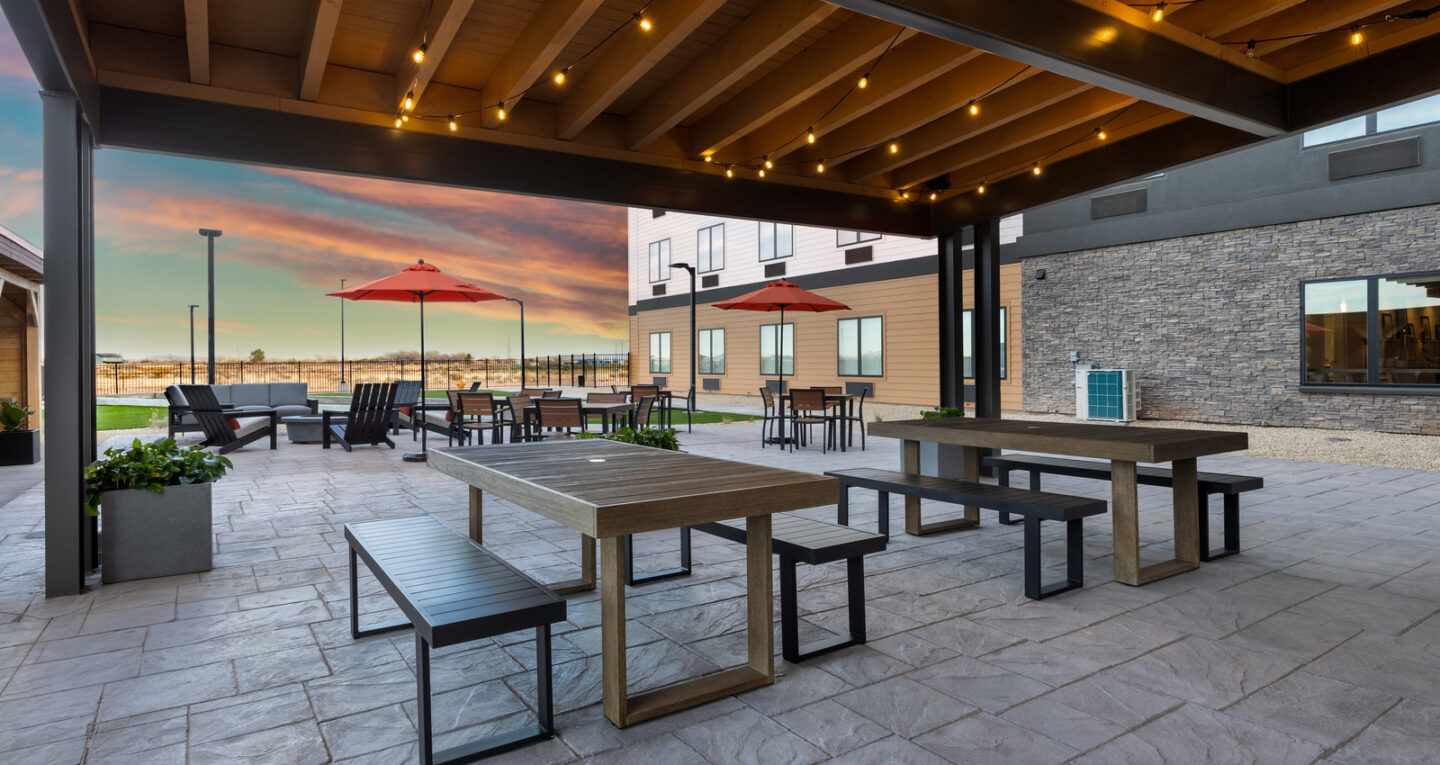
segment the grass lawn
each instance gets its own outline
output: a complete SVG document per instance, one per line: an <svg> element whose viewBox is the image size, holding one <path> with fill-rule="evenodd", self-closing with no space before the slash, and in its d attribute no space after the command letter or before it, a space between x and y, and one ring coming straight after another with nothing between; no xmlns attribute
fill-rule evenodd
<svg viewBox="0 0 1440 765"><path fill-rule="evenodd" d="M163 407L155 407L120 405L98 405L96 409L96 428L100 431L145 428L156 424L163 425L166 415L167 409Z"/></svg>

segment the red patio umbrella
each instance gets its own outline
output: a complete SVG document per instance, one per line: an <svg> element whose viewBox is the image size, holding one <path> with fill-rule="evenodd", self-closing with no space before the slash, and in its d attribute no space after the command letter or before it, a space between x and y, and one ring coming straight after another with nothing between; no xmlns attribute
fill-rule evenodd
<svg viewBox="0 0 1440 765"><path fill-rule="evenodd" d="M422 388L420 404L422 413L425 401L426 375L424 333L424 306L426 302L477 302L506 299L504 297L477 286L443 274L434 266L419 260L417 264L409 266L398 273L356 286L326 294L331 296L354 300L372 300L420 303L420 345ZM405 461L425 461L428 445L426 437L427 429L421 427L422 449L420 453L411 453L404 456Z"/></svg>
<svg viewBox="0 0 1440 765"><path fill-rule="evenodd" d="M780 318L777 333L777 366L779 395L784 395L784 314L786 310L816 312L850 309L847 305L806 290L787 280L782 279L768 284L763 288L730 300L713 303L714 307L724 310L780 311ZM783 418L781 418L779 442L784 443Z"/></svg>

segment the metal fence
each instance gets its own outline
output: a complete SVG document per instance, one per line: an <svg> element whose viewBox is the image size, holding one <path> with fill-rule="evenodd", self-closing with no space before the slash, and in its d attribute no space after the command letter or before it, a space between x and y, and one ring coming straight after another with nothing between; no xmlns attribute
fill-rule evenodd
<svg viewBox="0 0 1440 765"><path fill-rule="evenodd" d="M629 385L629 360L626 354L572 354L526 358L523 384L521 360L515 358L462 360L432 360L425 363L426 380L431 389L463 388L478 382L485 388L511 388L523 385L550 387L601 387ZM343 372L339 360L298 360L294 361L218 362L214 367L216 384L304 382L312 393L339 392L342 378L349 386L359 383L422 379L420 361L363 360L345 361ZM191 382L191 367L188 361L136 361L116 364L102 363L95 365L96 390L99 395L157 394L170 384L185 384ZM196 383L208 382L208 365L198 360L193 373Z"/></svg>

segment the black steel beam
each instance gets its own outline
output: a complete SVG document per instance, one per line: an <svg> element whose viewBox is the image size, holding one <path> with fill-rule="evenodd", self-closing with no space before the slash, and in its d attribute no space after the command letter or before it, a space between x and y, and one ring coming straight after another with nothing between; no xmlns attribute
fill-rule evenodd
<svg viewBox="0 0 1440 765"><path fill-rule="evenodd" d="M963 407L964 403L963 346L963 289L964 267L962 255L963 231L957 230L940 235L937 239L939 264L937 277L938 301L939 402L941 406Z"/></svg>
<svg viewBox="0 0 1440 765"><path fill-rule="evenodd" d="M1440 35L1432 35L1409 44L1379 53L1293 83L1289 87L1290 112L1288 122L1292 130L1302 130L1404 102L1440 90Z"/></svg>
<svg viewBox="0 0 1440 765"><path fill-rule="evenodd" d="M99 87L87 53L86 43L68 0L0 0L0 6L42 90L72 94L77 98L84 118L94 131L98 120Z"/></svg>
<svg viewBox="0 0 1440 765"><path fill-rule="evenodd" d="M934 204L934 226L937 231L946 231L1013 213L1123 181L1147 175L1257 142L1257 138L1251 134L1192 117L1122 140L1118 140L1047 166L1039 178L1026 173L998 182L988 184L984 196L969 190Z"/></svg>
<svg viewBox="0 0 1440 765"><path fill-rule="evenodd" d="M1000 418L1001 414L1000 292L1000 270L999 255L1000 223L997 217L974 224L974 267L973 271L974 289L973 339L975 394L976 417Z"/></svg>
<svg viewBox="0 0 1440 765"><path fill-rule="evenodd" d="M1026 0L1022 2L997 2L993 0L832 0L840 6L1010 59L1263 137L1286 133L1286 85L1253 71L1116 18L1092 4L1061 0Z"/></svg>
<svg viewBox="0 0 1440 765"><path fill-rule="evenodd" d="M926 205L898 203L889 198L802 187L691 171L454 137L106 87L101 92L106 115L100 135L101 146L211 159L429 183L576 200L912 236L930 236L930 215Z"/></svg>

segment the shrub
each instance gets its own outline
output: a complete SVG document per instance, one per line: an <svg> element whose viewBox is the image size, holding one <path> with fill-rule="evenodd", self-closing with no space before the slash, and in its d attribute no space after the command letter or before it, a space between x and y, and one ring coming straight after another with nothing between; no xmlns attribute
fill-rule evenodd
<svg viewBox="0 0 1440 765"><path fill-rule="evenodd" d="M12 401L0 401L0 425L4 432L17 432L23 430L28 418L34 414L33 410L27 409Z"/></svg>
<svg viewBox="0 0 1440 765"><path fill-rule="evenodd" d="M932 410L921 412L922 419L932 419L964 417L965 416L963 408L950 406L948 407L937 406Z"/></svg>
<svg viewBox="0 0 1440 765"><path fill-rule="evenodd" d="M674 451L680 451L676 430L672 429L649 428L636 431L630 428L621 428L609 434L579 433L576 438L596 438L657 448Z"/></svg>
<svg viewBox="0 0 1440 765"><path fill-rule="evenodd" d="M233 465L228 458L208 452L198 445L180 449L172 438L146 444L137 438L128 449L109 448L103 457L86 467L84 473L86 492L85 512L89 515L97 515L102 491L137 489L163 494L164 487L212 482L220 479Z"/></svg>

